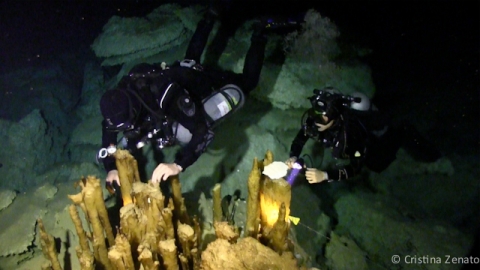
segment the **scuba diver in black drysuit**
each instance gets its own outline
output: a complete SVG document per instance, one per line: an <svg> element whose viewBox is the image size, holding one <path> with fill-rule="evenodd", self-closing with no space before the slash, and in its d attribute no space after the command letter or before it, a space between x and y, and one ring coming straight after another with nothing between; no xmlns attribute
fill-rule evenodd
<svg viewBox="0 0 480 270"><path fill-rule="evenodd" d="M320 170L313 168L307 168L305 174L307 181L311 184L326 181L338 181L348 179L357 176L364 166L375 172L380 172L384 170L395 160L397 151L402 146L417 159L424 162L433 162L441 157L440 152L419 133L411 124L403 123L397 127L393 126L387 116L380 113L365 95L358 93L351 95L344 95L332 87L328 87L321 90L314 90L314 95L310 97L311 108L307 110L302 118L302 126L291 145L290 152L290 157L286 162L291 168L296 161L304 164L304 160L299 158L305 144L310 138L322 144L323 147L332 149L332 156L336 159L349 159L349 164L342 166Z"/></svg>
<svg viewBox="0 0 480 270"><path fill-rule="evenodd" d="M154 171L151 178L152 182L166 181L169 176L176 175L185 170L195 162L205 150L214 137L213 128L243 105L245 98L257 85L263 64L268 32L291 27L295 22L280 23L267 21L254 24L250 47L245 58L243 73L239 74L200 64L200 59L218 14L214 9L209 9L199 23L186 51L185 58L170 65L140 64L132 68L128 75L122 78L117 87L104 93L100 102L100 108L104 119L102 123L102 148L100 155L107 173L106 183L119 182L118 174L112 154L116 149L118 133L123 133L126 148L132 151L138 151L146 142L151 142L161 149L178 143L182 146L171 163L160 163Z"/></svg>

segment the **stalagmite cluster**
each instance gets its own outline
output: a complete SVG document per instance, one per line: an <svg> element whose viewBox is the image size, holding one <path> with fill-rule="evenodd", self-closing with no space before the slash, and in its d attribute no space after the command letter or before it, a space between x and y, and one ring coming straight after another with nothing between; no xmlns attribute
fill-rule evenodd
<svg viewBox="0 0 480 270"><path fill-rule="evenodd" d="M246 225L243 232L227 222L221 211L221 186L217 185L213 191L214 197L213 217L216 239L207 245L205 250L200 250L201 232L198 217L190 218L182 198L180 182L178 176L171 177L169 181L171 185L172 197L167 199L161 192L158 184L139 182L137 163L127 151L118 150L115 154L117 168L119 172L123 205L120 211L120 221L115 236L108 218L99 179L92 176L82 179L77 185L82 188L80 193L69 196L73 203L69 209L70 214L78 235L79 245L76 249L82 270L99 268L106 269L143 269L147 270L160 269L174 270L219 269L301 269L293 255L288 240L289 223L288 218L290 199L290 186L284 186L284 179L271 179L261 173L262 168L273 162L273 155L268 151L263 161L254 160L252 170L248 178L249 195L247 199L248 207ZM82 224L78 208L84 213L87 224ZM51 253L51 249L46 245L44 249ZM50 259L54 264L54 258L49 254Z"/></svg>

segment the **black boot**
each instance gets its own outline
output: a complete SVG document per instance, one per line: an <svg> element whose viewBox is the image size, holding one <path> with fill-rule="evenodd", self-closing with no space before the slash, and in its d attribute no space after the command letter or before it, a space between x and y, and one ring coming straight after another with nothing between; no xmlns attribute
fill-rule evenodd
<svg viewBox="0 0 480 270"><path fill-rule="evenodd" d="M216 21L217 15L210 9L206 11L204 16L198 23L195 31L190 41L185 54L185 59L189 59L194 60L198 63L200 63L201 54L202 55L208 40L210 34Z"/></svg>

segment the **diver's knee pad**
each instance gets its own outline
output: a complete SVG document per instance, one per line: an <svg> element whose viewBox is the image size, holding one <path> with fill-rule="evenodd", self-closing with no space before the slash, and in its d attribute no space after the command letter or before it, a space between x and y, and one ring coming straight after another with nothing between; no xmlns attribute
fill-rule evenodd
<svg viewBox="0 0 480 270"><path fill-rule="evenodd" d="M214 92L208 97L203 100L203 104L210 126L214 126L223 120L227 116L232 114L243 106L245 99L244 93L242 91L237 85L232 84L228 84L218 90Z"/></svg>

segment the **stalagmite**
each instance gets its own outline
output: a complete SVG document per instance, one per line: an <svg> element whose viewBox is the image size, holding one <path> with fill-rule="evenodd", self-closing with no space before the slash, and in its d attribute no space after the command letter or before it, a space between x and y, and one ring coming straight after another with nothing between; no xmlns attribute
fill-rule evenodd
<svg viewBox="0 0 480 270"><path fill-rule="evenodd" d="M213 222L221 222L223 219L221 201L222 201L221 194L221 184L216 184L213 189Z"/></svg>
<svg viewBox="0 0 480 270"><path fill-rule="evenodd" d="M41 219L37 219L40 231L40 242L42 247L42 251L45 257L45 258L49 260L51 264L51 268L54 270L62 270L62 268L58 260L54 238L46 232L44 227L43 222Z"/></svg>
<svg viewBox="0 0 480 270"><path fill-rule="evenodd" d="M263 161L263 166L262 171L264 167L269 165L270 164L274 161L273 153L269 150L268 149L265 155L265 157Z"/></svg>
<svg viewBox="0 0 480 270"><path fill-rule="evenodd" d="M288 246L287 239L289 228L289 223L285 221L286 214L285 205L286 204L282 203L280 209L277 221L273 227L265 237L268 239L268 246L274 250L281 255L285 251L287 250Z"/></svg>
<svg viewBox="0 0 480 270"><path fill-rule="evenodd" d="M137 182L141 182L140 176L138 168L138 164L137 160L133 158L133 155L132 158L131 164L133 168L134 178L132 182L132 183Z"/></svg>
<svg viewBox="0 0 480 270"><path fill-rule="evenodd" d="M286 216L287 218L290 212L291 192L291 187L288 182L283 179L277 179L271 180L268 176L264 176L264 179L260 194L261 222L261 227L267 229L271 229L273 225L277 220L280 207L283 202L285 204L286 212Z"/></svg>
<svg viewBox="0 0 480 270"><path fill-rule="evenodd" d="M168 240L164 240L159 242L159 251L162 256L163 260L163 263L166 270L178 270L179 266L177 260L177 248L175 244L175 240L174 239L170 239Z"/></svg>
<svg viewBox="0 0 480 270"><path fill-rule="evenodd" d="M89 250L84 250L79 246L77 246L75 250L76 250L77 257L78 257L81 270L94 270L95 265L94 260L94 258L92 252Z"/></svg>
<svg viewBox="0 0 480 270"><path fill-rule="evenodd" d="M164 208L161 213L162 216L165 223L165 232L166 240L175 238L175 232L172 219L173 214L171 209L169 208Z"/></svg>
<svg viewBox="0 0 480 270"><path fill-rule="evenodd" d="M146 217L141 220L146 220L144 223L140 222L144 228L144 234L149 236L149 246L153 247L152 252L156 255L156 242L161 239L164 233L164 221L161 215L161 212L163 208L164 198L160 191L158 184L155 185L151 183L146 184L139 182L133 183L133 189L132 193L135 199L134 205L140 210L138 214ZM144 236L143 242L147 239Z"/></svg>
<svg viewBox="0 0 480 270"><path fill-rule="evenodd" d="M138 249L139 253L139 257L138 258L142 265L144 270L154 270L158 269L159 263L158 261L154 260L154 256L151 250L148 248L141 245Z"/></svg>
<svg viewBox="0 0 480 270"><path fill-rule="evenodd" d="M115 269L122 270L124 269L127 270L135 269L134 264L133 258L131 252L131 246L129 242L127 237L123 234L118 233L115 239L115 244L108 252L108 257L112 263L115 267Z"/></svg>
<svg viewBox="0 0 480 270"><path fill-rule="evenodd" d="M90 186L90 190L94 192L93 196L95 201L95 204L99 219L106 234L109 246L114 245L115 241L114 235L112 229L109 219L107 210L104 201L103 196L103 192L100 184L101 180L90 176L87 180Z"/></svg>
<svg viewBox="0 0 480 270"><path fill-rule="evenodd" d="M130 153L126 150L118 149L114 155L120 181L120 187L124 206L133 202L131 195L132 187L133 183L140 182L138 170L138 166L136 161Z"/></svg>
<svg viewBox="0 0 480 270"><path fill-rule="evenodd" d="M194 216L193 219L193 226L196 237L196 245L197 249L201 248L202 244L202 236L201 238L202 233L200 223L197 216Z"/></svg>
<svg viewBox="0 0 480 270"><path fill-rule="evenodd" d="M157 253L158 249L157 242L157 237L156 232L149 232L144 235L142 242L138 247L137 250L139 254L140 254L146 250L149 250L151 255L151 259L152 263L157 260ZM145 256L144 260L147 261L147 259Z"/></svg>
<svg viewBox="0 0 480 270"><path fill-rule="evenodd" d="M186 210L182 196L181 190L181 186L180 181L178 175L177 175L169 177L172 189L172 197L173 199L175 216L178 218L181 223L186 224L191 224L190 219Z"/></svg>
<svg viewBox="0 0 480 270"><path fill-rule="evenodd" d="M201 263L198 248L195 248L191 250L192 254L193 264L193 269L195 270L199 270L200 268Z"/></svg>
<svg viewBox="0 0 480 270"><path fill-rule="evenodd" d="M89 252L90 254L90 249L86 233L83 228L77 209L75 205L70 205L69 208L69 213L71 217L75 227L79 241L80 247L82 251L82 253L85 252Z"/></svg>
<svg viewBox="0 0 480 270"><path fill-rule="evenodd" d="M70 198L74 205L79 206L82 210L85 215L85 217L88 221L88 217L86 215L87 211L86 210L85 204L83 200L83 196L82 193L77 193L79 194L72 195L68 195L69 199ZM81 186L83 190L83 181L80 181L76 183L74 185ZM86 232L87 234L88 236L88 232Z"/></svg>
<svg viewBox="0 0 480 270"><path fill-rule="evenodd" d="M69 197L75 205L79 205L86 214L86 219L89 223L92 234L89 236L92 242L93 252L96 262L102 265L106 269L112 269L107 254L107 246L105 242L105 234L110 244L113 244L114 238L104 201L99 179L92 176L90 176L81 179L78 184L82 189L80 193L75 195L69 195ZM77 231L83 231L78 215L75 210L71 208L70 210L70 214L75 225ZM81 243L82 253L84 256L88 256L86 250L88 244L85 243L85 239L83 239Z"/></svg>
<svg viewBox="0 0 480 270"><path fill-rule="evenodd" d="M92 226L93 236L93 247L96 260L107 270L113 269L108 258L107 247L105 241L104 233L104 229L100 220L99 214L97 209L95 197L95 192L87 185L82 192L84 195L84 200L86 207L89 221Z"/></svg>
<svg viewBox="0 0 480 270"><path fill-rule="evenodd" d="M179 256L180 262L182 266L181 269L184 270L190 270L189 263L188 259L187 258L184 254L179 254Z"/></svg>
<svg viewBox="0 0 480 270"><path fill-rule="evenodd" d="M182 253L186 256L187 260L191 258L191 248L195 248L196 242L194 231L192 227L186 224L183 224L179 223L177 227L177 232L180 244L182 248Z"/></svg>
<svg viewBox="0 0 480 270"><path fill-rule="evenodd" d="M259 193L260 187L261 173L258 167L258 162L256 157L253 162L253 166L252 170L249 175L248 180L248 189L247 212L246 231L246 235L257 239L258 232L259 220Z"/></svg>
<svg viewBox="0 0 480 270"><path fill-rule="evenodd" d="M131 246L136 249L140 244L142 236L145 232L144 227L139 225L143 222L142 221L143 215L139 209L134 203L123 206L120 210L120 226L122 233L126 235Z"/></svg>

